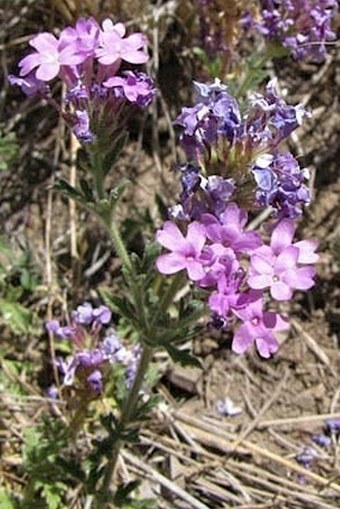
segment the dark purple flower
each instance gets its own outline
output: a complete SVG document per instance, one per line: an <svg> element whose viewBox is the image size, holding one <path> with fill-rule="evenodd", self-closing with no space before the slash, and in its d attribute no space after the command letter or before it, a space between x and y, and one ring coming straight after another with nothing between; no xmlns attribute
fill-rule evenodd
<svg viewBox="0 0 340 509"><path fill-rule="evenodd" d="M251 26L270 41L277 40L290 51L293 57L299 60L306 59L310 59L317 62L324 60L326 53L326 43L335 39L336 35L331 28L332 19L335 15L337 10L337 0L260 0L261 9L261 20L252 20Z"/></svg>
<svg viewBox="0 0 340 509"><path fill-rule="evenodd" d="M72 127L73 132L80 142L85 143L92 143L95 137L90 128L90 120L88 112L84 110L76 110L74 116L74 123Z"/></svg>
<svg viewBox="0 0 340 509"><path fill-rule="evenodd" d="M331 418L326 420L326 425L329 431L335 433L340 432L340 418Z"/></svg>
<svg viewBox="0 0 340 509"><path fill-rule="evenodd" d="M59 321L54 319L53 320L47 321L45 326L46 326L47 331L51 333L56 335L59 339L68 339L72 337L75 333L76 331L75 327L71 326L61 326Z"/></svg>
<svg viewBox="0 0 340 509"><path fill-rule="evenodd" d="M331 444L331 438L328 436L324 434L315 434L312 436L312 440L318 445L322 447L329 447Z"/></svg>
<svg viewBox="0 0 340 509"><path fill-rule="evenodd" d="M145 107L149 105L155 96L156 90L152 80L146 74L141 72L137 73L131 71L127 71L121 76L115 76L111 77L102 84L109 89L120 90L124 97L129 101L141 107Z"/></svg>
<svg viewBox="0 0 340 509"><path fill-rule="evenodd" d="M21 89L28 97L40 94L43 98L44 97L48 96L50 92L49 88L44 81L37 79L33 73L32 73L23 78L22 78L9 74L8 79L10 85L18 85Z"/></svg>

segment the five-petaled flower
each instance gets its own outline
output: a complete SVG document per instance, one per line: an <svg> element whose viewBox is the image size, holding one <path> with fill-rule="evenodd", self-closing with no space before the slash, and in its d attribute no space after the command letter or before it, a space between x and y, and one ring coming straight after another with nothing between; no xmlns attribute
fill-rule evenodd
<svg viewBox="0 0 340 509"><path fill-rule="evenodd" d="M172 252L165 254L159 256L156 262L157 269L164 274L173 274L184 269L187 271L189 278L193 281L197 281L201 279L205 276L205 272L200 256L206 241L206 237L204 228L199 222L195 221L189 224L186 237L185 238L175 223L169 221L164 224L163 229L158 231L156 235L157 241L164 247Z"/></svg>

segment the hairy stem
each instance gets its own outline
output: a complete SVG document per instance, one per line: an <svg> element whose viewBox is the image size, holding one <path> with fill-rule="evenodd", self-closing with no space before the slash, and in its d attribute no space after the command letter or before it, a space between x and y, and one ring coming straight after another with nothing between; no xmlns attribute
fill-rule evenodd
<svg viewBox="0 0 340 509"><path fill-rule="evenodd" d="M119 427L122 429L126 428L136 408L140 391L153 354L153 348L144 344L135 379L131 388L127 399L123 408L119 422ZM119 439L116 443L111 456L106 466L105 473L102 485L100 489L100 499L105 500L109 492L112 479L114 474L118 459L120 450L123 444Z"/></svg>

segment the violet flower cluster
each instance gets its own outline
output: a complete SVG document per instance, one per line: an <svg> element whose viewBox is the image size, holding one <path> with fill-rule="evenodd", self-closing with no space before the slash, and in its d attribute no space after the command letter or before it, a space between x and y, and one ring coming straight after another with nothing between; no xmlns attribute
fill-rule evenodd
<svg viewBox="0 0 340 509"><path fill-rule="evenodd" d="M320 62L324 60L326 55L326 43L336 40L336 35L332 28L332 20L335 16L338 6L337 0L259 0L259 16L255 17L249 13L246 13L242 21L244 28L248 31L251 27L261 34L268 40L272 42L277 41L287 48L293 57L298 60L309 59L316 62Z"/></svg>
<svg viewBox="0 0 340 509"><path fill-rule="evenodd" d="M306 169L301 169L298 162L291 153L280 148L280 144L301 124L304 117L308 115L302 105L290 106L277 94L274 80L269 83L264 94L254 93L250 98L245 112L241 114L240 106L235 98L227 92L227 88L216 79L212 85L194 83L196 91L196 98L194 107L184 108L175 123L183 129L179 139L190 163L181 166L183 191L180 205L174 208L173 214L187 219L196 217L203 212L222 213L228 200L233 199L248 210L270 206L279 218L294 218L301 214L302 205L309 203L309 192L305 183L308 173Z"/></svg>
<svg viewBox="0 0 340 509"><path fill-rule="evenodd" d="M125 26L121 23L114 24L110 19L105 19L101 26L92 18L80 18L74 27L68 27L61 31L59 37L47 32L40 33L31 39L29 44L35 50L19 62L19 76L9 75L10 84L19 86L27 96L37 95L45 99L61 113L81 143L89 143L93 141L103 124L110 129L112 134L123 125L136 106L145 108L152 100L156 91L151 78L139 69L138 64L144 64L149 58L146 51L147 39L142 33L136 33L126 36ZM55 79L61 80L66 87L65 101L62 107L52 98L51 87Z"/></svg>
<svg viewBox="0 0 340 509"><path fill-rule="evenodd" d="M72 312L70 325L62 326L58 320L51 320L46 323L47 330L60 340L67 340L71 342L74 354L68 359L57 358L56 363L62 377L62 381L64 386L76 389L90 398L100 395L103 391L105 379L108 374L110 365L121 364L125 370L125 381L128 388L132 385L136 373L139 356L139 348L126 349L111 327L102 335L103 327L109 324L112 316L111 312L107 307L102 305L94 309L90 303L85 303Z"/></svg>
<svg viewBox="0 0 340 509"><path fill-rule="evenodd" d="M211 85L196 84L198 100L193 108L184 108L176 122L182 127L181 142L191 162L181 167L183 189L180 203L171 209L172 220L165 223L156 235L157 241L170 252L158 256L155 264L161 274L174 274L185 269L190 282L208 293L207 301L214 321L226 329L234 331L232 346L234 352L243 353L254 344L261 356L267 358L279 348L275 333L289 329L288 320L268 307L271 301L279 302L290 300L295 290L309 290L314 284L317 242L310 240L294 241L295 229L294 219L301 211L301 203L308 202L308 194L303 182L303 174L293 156L278 149L278 144L298 126L305 113L301 106L290 107L274 92L273 83L269 85L264 96L258 94L253 97L245 114L241 115L238 103L218 81ZM276 222L269 237L247 229L248 211L253 209L257 207L271 205L276 211ZM181 229L174 221L181 221Z"/></svg>

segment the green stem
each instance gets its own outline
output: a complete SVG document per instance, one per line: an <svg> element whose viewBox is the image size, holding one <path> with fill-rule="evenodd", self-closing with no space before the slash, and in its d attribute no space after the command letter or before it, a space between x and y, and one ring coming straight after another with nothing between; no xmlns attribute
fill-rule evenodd
<svg viewBox="0 0 340 509"><path fill-rule="evenodd" d="M119 427L123 429L128 425L137 405L140 391L142 385L153 354L153 348L152 348L144 344L136 376L122 411L119 423ZM103 482L99 493L100 499L105 500L109 492L112 478L114 474L120 450L123 444L121 440L118 440L115 444L111 457L106 466Z"/></svg>
<svg viewBox="0 0 340 509"><path fill-rule="evenodd" d="M183 272L179 272L172 280L171 283L164 294L160 301L158 308L160 312L166 312L169 307L173 301L173 299L177 292L184 286L184 282L185 280L183 276ZM157 316L155 316L155 319L157 319Z"/></svg>
<svg viewBox="0 0 340 509"><path fill-rule="evenodd" d="M125 246L119 231L116 226L112 223L111 216L108 221L104 219L105 223L108 228L110 233L117 253L121 261L124 268L131 274L133 270L132 264Z"/></svg>

